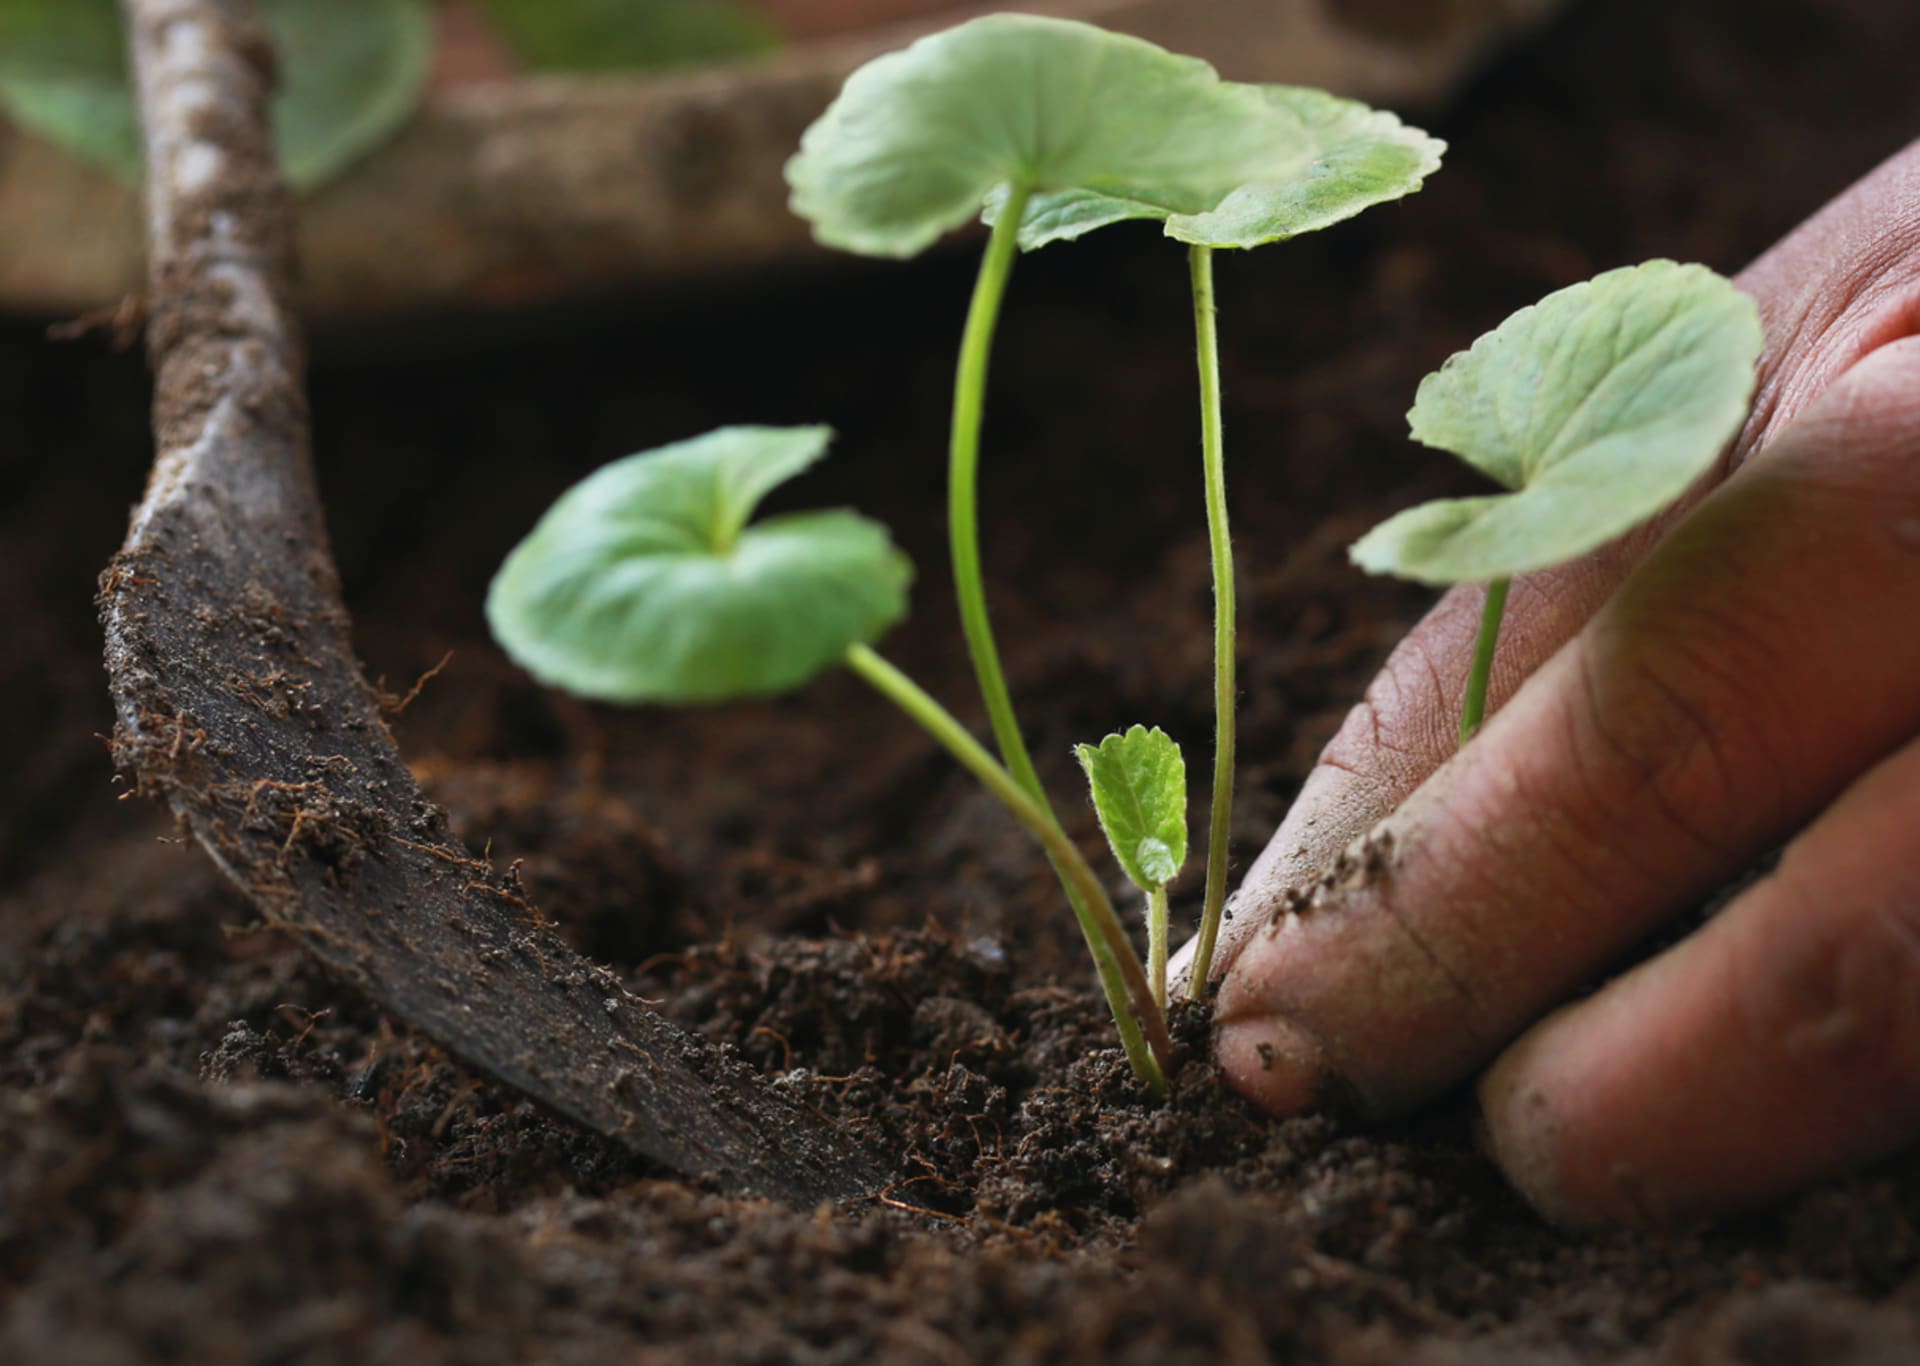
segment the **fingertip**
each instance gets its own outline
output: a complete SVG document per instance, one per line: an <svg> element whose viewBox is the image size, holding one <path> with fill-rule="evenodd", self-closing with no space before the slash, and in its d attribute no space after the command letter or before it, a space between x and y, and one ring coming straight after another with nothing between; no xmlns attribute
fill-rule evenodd
<svg viewBox="0 0 1920 1366"><path fill-rule="evenodd" d="M1229 898L1208 975L1215 989L1225 982L1260 929L1271 924L1297 890L1310 888L1348 845L1364 835L1392 806L1370 781L1350 771L1321 764L1310 773L1276 833L1245 874L1237 891ZM1175 953L1169 964L1169 979L1179 985L1189 981L1197 940L1190 940Z"/></svg>
<svg viewBox="0 0 1920 1366"><path fill-rule="evenodd" d="M1720 1181L1739 1192L1743 1167L1739 1118L1693 1105L1733 1070L1723 1065L1696 1072L1698 1027L1689 1010L1710 994L1673 979L1676 956L1670 951L1627 972L1596 994L1551 1012L1505 1049L1477 1082L1480 1145L1520 1195L1550 1223L1575 1230L1614 1227L1669 1228L1725 1212L1745 1202L1714 1187ZM1703 1143L1719 1155L1704 1167L1695 1163L1693 1148Z"/></svg>
<svg viewBox="0 0 1920 1366"><path fill-rule="evenodd" d="M1547 1091L1535 1084L1542 1025L1509 1048L1482 1076L1476 1087L1479 1109L1477 1133L1481 1147L1515 1189L1544 1218L1563 1227L1585 1227L1598 1222L1594 1212L1581 1207L1565 1176L1564 1131Z"/></svg>
<svg viewBox="0 0 1920 1366"><path fill-rule="evenodd" d="M1287 1020L1273 1015L1255 1015L1229 1021L1221 1027L1216 1043L1216 1059L1231 1086L1263 1109L1281 1118L1301 1113L1314 1107L1327 1072L1324 1052L1310 1035Z"/></svg>

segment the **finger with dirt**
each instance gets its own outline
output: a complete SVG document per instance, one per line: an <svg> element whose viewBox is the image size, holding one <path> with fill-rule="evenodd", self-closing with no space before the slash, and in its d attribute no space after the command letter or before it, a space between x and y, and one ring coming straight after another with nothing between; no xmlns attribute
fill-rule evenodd
<svg viewBox="0 0 1920 1366"><path fill-rule="evenodd" d="M1869 1063L1833 1068L1819 1111L1756 1127L1752 1107L1791 1107L1807 1021L1871 1015L1898 1026L1854 1046L1895 1060L1914 1051L1906 1008L1920 980L1899 916L1875 920L1911 880L1858 798L1819 814L1864 773L1920 733L1920 638L1900 628L1920 607L1920 338L1906 337L1874 350L1666 537L1571 643L1520 688L1504 710L1369 837L1380 854L1250 940L1220 994L1220 1058L1235 1084L1273 1109L1295 1109L1331 1083L1377 1114L1405 1109L1484 1063L1525 1027L1661 925L1817 817L1789 865L1670 957L1564 1016L1496 1072L1490 1093L1496 1148L1542 1208L1567 1217L1651 1219L1739 1205L1883 1145L1908 1113L1859 1082ZM1832 1005L1858 965L1857 940L1881 962L1860 1000ZM1767 941L1786 906L1825 923ZM1546 1081L1547 1068L1572 1049L1583 1064ZM1688 1133L1647 1125L1682 1111ZM1699 1087L1697 1072L1719 1066L1715 1087Z"/></svg>
<svg viewBox="0 0 1920 1366"><path fill-rule="evenodd" d="M1487 699L1490 714L1576 634L1659 539L1722 477L1739 467L1866 351L1907 329L1905 302L1920 285L1920 142L1884 163L1746 270L1736 281L1759 302L1768 337L1754 413L1713 476L1661 518L1578 562L1514 580ZM1452 755L1458 744L1458 714L1472 664L1485 589L1468 585L1450 591L1398 647L1323 752L1280 828L1243 880L1213 964L1218 981L1250 935L1292 894L1311 888L1344 849L1365 834ZM1172 961L1173 980L1184 981L1193 954L1190 943Z"/></svg>

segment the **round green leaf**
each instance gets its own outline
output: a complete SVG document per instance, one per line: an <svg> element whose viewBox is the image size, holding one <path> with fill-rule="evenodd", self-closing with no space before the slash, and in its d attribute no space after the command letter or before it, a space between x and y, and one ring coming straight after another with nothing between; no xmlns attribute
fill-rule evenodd
<svg viewBox="0 0 1920 1366"><path fill-rule="evenodd" d="M1432 502L1394 516L1354 544L1351 556L1364 569L1436 584L1489 581L1568 562L1619 536L1671 506L1712 464L1749 412L1763 336L1756 304L1724 278L1701 266L1658 260L1601 274L1521 310L1422 382L1408 420L1417 441L1458 455L1513 493Z"/></svg>
<svg viewBox="0 0 1920 1366"><path fill-rule="evenodd" d="M1110 734L1097 746L1080 744L1075 752L1088 778L1097 814L1118 861L1131 881L1149 893L1173 880L1187 856L1187 812L1185 763L1178 745L1160 729L1136 725L1126 732Z"/></svg>
<svg viewBox="0 0 1920 1366"><path fill-rule="evenodd" d="M1023 217L1019 243L1025 250L1076 237L1110 223L1132 219L1160 220L1169 238L1218 249L1251 248L1326 228L1380 204L1412 194L1440 164L1445 143L1403 123L1394 115L1310 87L1258 86L1267 106L1265 116L1286 127L1275 130L1274 147L1297 146L1301 153L1254 172L1227 188L1205 212L1171 213L1167 207L1086 189L1034 194ZM1004 184L991 191L983 217L995 222L1009 192Z"/></svg>
<svg viewBox="0 0 1920 1366"><path fill-rule="evenodd" d="M1411 192L1437 164L1442 144L1386 115L1318 92L1226 82L1205 62L1079 22L1023 15L993 15L923 39L856 71L828 111L808 130L787 169L794 209L826 244L872 256L909 256L985 209L990 218L1014 186L1033 193L1022 223L1021 245L1030 248L1128 218L1164 219L1170 236L1210 246L1249 246L1325 226L1377 202Z"/></svg>
<svg viewBox="0 0 1920 1366"><path fill-rule="evenodd" d="M731 427L614 462L566 491L504 563L488 593L487 614L495 637L512 657L542 681L583 696L617 702L710 702L785 691L840 661L851 644L872 642L904 616L911 568L879 525L847 511L804 512L747 524L762 497L819 459L833 434L826 428Z"/></svg>
<svg viewBox="0 0 1920 1366"><path fill-rule="evenodd" d="M273 105L276 139L287 180L302 190L323 183L385 139L411 114L424 92L432 54L431 18L421 0L261 0L261 14L281 61L282 85ZM136 113L128 81L115 0L0 0L0 109L79 156L128 179L139 179L143 162Z"/></svg>

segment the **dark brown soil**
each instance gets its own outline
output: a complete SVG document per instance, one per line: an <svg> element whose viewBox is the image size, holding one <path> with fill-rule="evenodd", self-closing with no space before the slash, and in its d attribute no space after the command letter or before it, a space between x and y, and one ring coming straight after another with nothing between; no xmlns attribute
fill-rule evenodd
<svg viewBox="0 0 1920 1366"><path fill-rule="evenodd" d="M371 335L323 338L314 385L320 468L362 654L398 689L455 651L402 721L402 745L463 836L520 876L568 936L687 1026L734 1046L790 1096L908 1155L899 1183L862 1209L812 1214L692 1190L457 1067L268 929L147 809L115 802L99 733L110 726L89 599L145 472L140 366L97 343L50 349L23 325L0 330L0 408L8 489L0 535L14 590L0 597L0 1061L0 1361L1265 1361L1356 1363L1887 1363L1920 1360L1920 1163L1903 1158L1741 1223L1662 1237L1556 1234L1503 1190L1454 1101L1395 1131L1360 1131L1333 1117L1262 1123L1191 1062L1169 1107L1146 1106L1118 1058L1058 894L1021 835L904 723L842 676L781 702L679 714L592 709L538 691L489 648L477 610L487 574L546 498L600 460L726 420L833 420L842 450L796 500L856 503L889 520L923 567L915 620L887 649L956 704L969 695L941 566L941 413L969 264L963 256L914 266L860 267L479 329L408 353ZM1899 0L1627 0L1588 5L1507 61L1437 125L1455 145L1450 166L1421 197L1317 240L1221 263L1234 498L1244 569L1245 768L1235 856L1250 859L1332 726L1424 597L1347 570L1341 548L1369 520L1450 476L1406 447L1401 416L1418 375L1524 300L1606 266L1661 253L1733 268L1920 128L1920 9ZM1057 792L1073 791L1069 743L1144 719L1206 751L1206 583L1181 266L1151 233L1120 231L1022 263L996 375L986 494L994 601L1035 747ZM1180 1022L1201 1058L1204 1021Z"/></svg>

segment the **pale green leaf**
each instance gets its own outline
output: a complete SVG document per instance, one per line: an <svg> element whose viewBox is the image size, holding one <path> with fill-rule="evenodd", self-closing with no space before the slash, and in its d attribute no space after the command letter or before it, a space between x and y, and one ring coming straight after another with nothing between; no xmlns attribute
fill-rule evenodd
<svg viewBox="0 0 1920 1366"><path fill-rule="evenodd" d="M756 506L769 491L819 460L832 436L828 428L731 427L614 462L567 490L505 561L488 594L487 615L495 637L512 657L542 681L586 697L619 702L710 702L785 691L838 662L852 644L872 642L904 616L911 568L879 525L845 510L789 514L748 525Z"/></svg>
<svg viewBox="0 0 1920 1366"><path fill-rule="evenodd" d="M1271 86L1261 88L1274 115L1298 120L1311 157L1302 170L1277 177L1253 177L1233 189L1207 213L1176 216L1167 220L1167 235L1188 243L1219 248L1247 248L1327 228L1379 204L1411 195L1440 165L1445 143L1401 122L1396 115L1310 88Z"/></svg>
<svg viewBox="0 0 1920 1366"><path fill-rule="evenodd" d="M1143 890L1152 891L1173 880L1187 856L1187 806L1185 765L1178 745L1157 727L1149 730L1139 724L1124 733L1109 734L1098 746L1081 744L1075 750L1089 781L1096 810L1113 851L1128 877Z"/></svg>
<svg viewBox="0 0 1920 1366"><path fill-rule="evenodd" d="M1367 534L1351 549L1354 561L1366 569L1438 584L1487 581L1564 563L1599 547L1653 517L1677 500L1711 466L1749 412L1763 337L1757 306L1728 281L1705 267L1660 260L1604 273L1521 310L1422 382L1409 419L1416 440L1462 457L1512 493L1436 501L1399 514Z"/></svg>
<svg viewBox="0 0 1920 1366"><path fill-rule="evenodd" d="M1162 220L1166 234L1179 241L1221 249L1249 248L1324 229L1372 207L1413 193L1440 164L1445 143L1403 123L1394 114L1306 87L1262 86L1268 117L1297 124L1285 136L1306 146L1306 158L1234 184L1206 212L1170 213L1164 206L1086 189L1034 194L1023 217L1019 243L1025 250L1077 237L1110 223L1132 219ZM1004 184L990 193L984 218L994 222L1009 192Z"/></svg>
<svg viewBox="0 0 1920 1366"><path fill-rule="evenodd" d="M779 32L754 7L732 0L485 0L487 12L515 53L535 69L581 72L600 72L657 68L727 59L764 51L779 45Z"/></svg>
<svg viewBox="0 0 1920 1366"><path fill-rule="evenodd" d="M910 256L983 210L991 217L1014 186L1034 194L1022 222L1022 245L1030 248L1128 218L1165 219L1170 235L1210 245L1248 246L1320 227L1414 189L1437 163L1442 144L1386 115L1318 92L1224 82L1208 63L1078 22L1024 15L993 15L922 39L855 72L829 110L808 130L787 169L793 207L823 243L867 255Z"/></svg>
<svg viewBox="0 0 1920 1366"><path fill-rule="evenodd" d="M421 0L261 0L261 12L281 62L282 87L273 105L276 139L284 171L295 188L310 188L330 179L389 136L413 112L424 92L432 54L431 18ZM128 82L115 0L0 0L0 106L13 118L79 156L131 180L140 177L142 156L135 108Z"/></svg>

